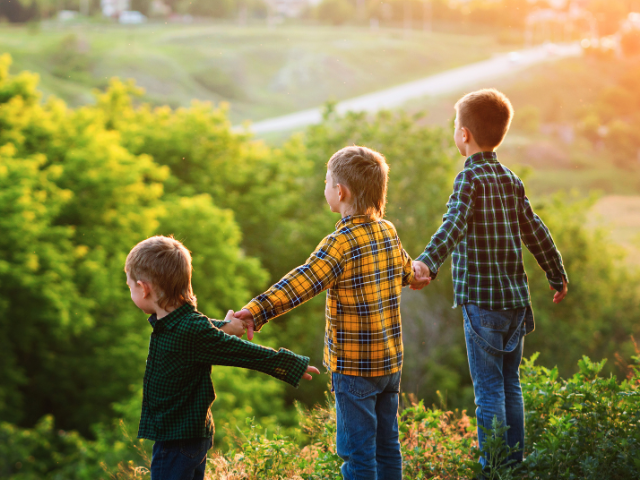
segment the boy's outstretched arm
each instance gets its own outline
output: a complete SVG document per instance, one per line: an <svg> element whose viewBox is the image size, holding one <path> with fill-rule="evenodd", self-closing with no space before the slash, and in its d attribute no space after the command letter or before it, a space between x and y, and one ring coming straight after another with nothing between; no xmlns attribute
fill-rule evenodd
<svg viewBox="0 0 640 480"><path fill-rule="evenodd" d="M342 248L338 241L331 234L322 241L304 264L291 271L264 293L256 297L240 311L234 315L243 321L247 330L247 337L250 341L253 337L253 330L258 331L271 319L283 314L307 301L333 285L343 269L343 259Z"/></svg>
<svg viewBox="0 0 640 480"><path fill-rule="evenodd" d="M522 187L518 217L520 228L520 234L523 242L536 259L537 262L545 272L551 289L557 291L553 298L554 303L559 303L563 300L567 293L569 280L565 270L560 252L558 250L548 229L538 215L534 213L529 200L524 193L524 185Z"/></svg>
<svg viewBox="0 0 640 480"><path fill-rule="evenodd" d="M189 343L189 348L198 362L210 365L232 366L250 369L262 372L297 387L301 379L311 380L311 373L319 373L318 369L309 365L309 357L301 356L283 348L276 350L258 345L224 333L218 328L207 327L198 329Z"/></svg>
<svg viewBox="0 0 640 480"><path fill-rule="evenodd" d="M443 223L434 235L422 254L416 258L415 262L422 262L429 268L429 278L434 279L441 265L464 237L467 230L469 217L473 214L473 210L475 198L475 187L471 176L471 172L462 170L457 176L454 182L453 191L447 203L448 211L443 217ZM418 280L422 279L425 272L418 275Z"/></svg>

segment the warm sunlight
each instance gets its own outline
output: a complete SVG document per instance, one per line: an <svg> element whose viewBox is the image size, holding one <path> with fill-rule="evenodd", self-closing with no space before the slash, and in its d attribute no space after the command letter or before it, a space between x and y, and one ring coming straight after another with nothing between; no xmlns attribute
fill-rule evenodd
<svg viewBox="0 0 640 480"><path fill-rule="evenodd" d="M452 479L611 480L640 477L640 0L0 0L0 445L0 479L112 479L285 480L375 478L389 480Z"/></svg>

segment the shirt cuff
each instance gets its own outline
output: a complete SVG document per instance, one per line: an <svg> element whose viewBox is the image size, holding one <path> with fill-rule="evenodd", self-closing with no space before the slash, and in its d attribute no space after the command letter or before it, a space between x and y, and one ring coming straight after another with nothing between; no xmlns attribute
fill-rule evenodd
<svg viewBox="0 0 640 480"><path fill-rule="evenodd" d="M414 260L415 261L420 261L424 263L429 268L431 275L431 279L433 280L437 277L438 273L438 269L435 265L434 263L426 253L423 253Z"/></svg>
<svg viewBox="0 0 640 480"><path fill-rule="evenodd" d="M567 274L563 272L552 276L548 276L548 281L551 286L557 291L561 292L563 289L563 279L565 280L568 285L569 281L568 279Z"/></svg>
<svg viewBox="0 0 640 480"><path fill-rule="evenodd" d="M260 303L254 299L242 308L249 310L253 317L254 325L254 331L260 331L263 325L267 323L268 321L264 312L264 310Z"/></svg>
<svg viewBox="0 0 640 480"><path fill-rule="evenodd" d="M298 388L301 380L310 362L310 358L305 356L298 355L292 352L289 352L297 359L296 365L287 372L287 376L282 380L296 388ZM286 350L285 348L280 350Z"/></svg>

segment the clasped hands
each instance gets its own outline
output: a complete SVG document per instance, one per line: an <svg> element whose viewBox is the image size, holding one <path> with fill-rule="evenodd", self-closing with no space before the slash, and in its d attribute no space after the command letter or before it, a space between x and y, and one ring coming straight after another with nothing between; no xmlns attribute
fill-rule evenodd
<svg viewBox="0 0 640 480"><path fill-rule="evenodd" d="M411 282L410 287L413 290L420 290L429 284L432 280L431 276L431 272L428 266L424 263L420 261L413 261L412 266L414 274L414 280Z"/></svg>

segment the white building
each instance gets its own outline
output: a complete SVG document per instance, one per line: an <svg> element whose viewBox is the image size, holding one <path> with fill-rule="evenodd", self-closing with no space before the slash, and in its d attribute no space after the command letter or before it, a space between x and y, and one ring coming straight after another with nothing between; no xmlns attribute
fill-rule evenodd
<svg viewBox="0 0 640 480"><path fill-rule="evenodd" d="M271 11L271 14L284 17L293 18L300 16L307 8L317 5L322 0L265 0Z"/></svg>
<svg viewBox="0 0 640 480"><path fill-rule="evenodd" d="M108 17L119 17L122 12L131 10L131 0L101 0L100 3L103 16Z"/></svg>

